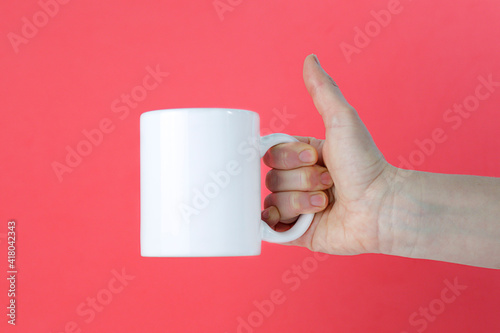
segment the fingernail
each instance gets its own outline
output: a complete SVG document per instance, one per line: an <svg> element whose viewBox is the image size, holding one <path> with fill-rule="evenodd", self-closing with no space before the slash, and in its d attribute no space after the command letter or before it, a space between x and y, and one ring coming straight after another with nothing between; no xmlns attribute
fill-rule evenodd
<svg viewBox="0 0 500 333"><path fill-rule="evenodd" d="M264 220L265 220L269 219L270 215L269 208L265 209L261 214L261 218Z"/></svg>
<svg viewBox="0 0 500 333"><path fill-rule="evenodd" d="M325 172L320 175L320 179L321 183L325 185L329 185L332 184L333 181L329 172Z"/></svg>
<svg viewBox="0 0 500 333"><path fill-rule="evenodd" d="M313 153L310 149L306 149L299 153L299 158L302 162L309 163L314 162L315 158L314 154Z"/></svg>
<svg viewBox="0 0 500 333"><path fill-rule="evenodd" d="M315 194L310 197L310 203L314 206L320 207L324 205L325 203L325 196L321 194Z"/></svg>
<svg viewBox="0 0 500 333"><path fill-rule="evenodd" d="M321 66L318 58L314 53L313 56L316 63L320 66Z"/></svg>

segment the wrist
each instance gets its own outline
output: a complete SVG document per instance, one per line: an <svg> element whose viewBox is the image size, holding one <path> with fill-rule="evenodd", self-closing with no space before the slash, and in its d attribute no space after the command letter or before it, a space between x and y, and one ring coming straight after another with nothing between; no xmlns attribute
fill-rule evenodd
<svg viewBox="0 0 500 333"><path fill-rule="evenodd" d="M422 192L421 179L421 172L411 170L407 170L388 165L387 169L387 173L384 177L387 187L382 202L380 211L378 224L379 230L379 252L383 254L410 257L419 257L418 242L423 240L419 236L419 225L421 228L422 208L422 204L420 200Z"/></svg>

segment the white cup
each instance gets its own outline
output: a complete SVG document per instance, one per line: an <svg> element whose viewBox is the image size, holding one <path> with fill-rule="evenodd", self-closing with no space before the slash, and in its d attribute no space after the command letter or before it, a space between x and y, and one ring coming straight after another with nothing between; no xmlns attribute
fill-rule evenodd
<svg viewBox="0 0 500 333"><path fill-rule="evenodd" d="M315 214L301 215L293 227L285 232L276 232L260 219L261 209L261 184L260 159L270 147L280 143L298 141L287 134L273 134L261 137L259 130L259 114L245 110L212 108L191 108L152 111L141 114L140 121L141 242L141 256L146 257L185 257L248 256L261 254L261 240L281 244L301 237L309 227Z"/></svg>

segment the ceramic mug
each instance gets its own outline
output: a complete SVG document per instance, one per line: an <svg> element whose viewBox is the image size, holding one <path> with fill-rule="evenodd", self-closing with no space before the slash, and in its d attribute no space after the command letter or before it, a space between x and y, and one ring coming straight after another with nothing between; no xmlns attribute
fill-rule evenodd
<svg viewBox="0 0 500 333"><path fill-rule="evenodd" d="M259 129L259 115L252 111L233 109L211 108L190 108L151 111L143 113L140 118L140 135L141 255L145 257L251 256L261 254L261 240L276 243L283 243L297 239L305 233L311 224L314 214L301 215L293 227L285 232L277 232L261 220L261 182L260 159L268 149L277 144L298 141L291 136L284 134L272 134L261 137Z"/></svg>

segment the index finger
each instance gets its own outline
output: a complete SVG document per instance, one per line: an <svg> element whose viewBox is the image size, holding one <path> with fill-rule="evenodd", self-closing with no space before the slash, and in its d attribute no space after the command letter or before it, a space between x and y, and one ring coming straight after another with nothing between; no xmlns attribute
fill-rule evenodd
<svg viewBox="0 0 500 333"><path fill-rule="evenodd" d="M284 143L271 147L266 153L263 158L264 163L271 168L287 170L293 169L304 166L308 166L316 164L324 166L322 149L323 147L323 140L320 140L310 137L293 136L300 142Z"/></svg>
<svg viewBox="0 0 500 333"><path fill-rule="evenodd" d="M263 158L264 163L268 166L275 169L289 170L305 166L309 166L313 165L317 162L318 154L315 148L308 144L303 142L288 142L272 146L266 153Z"/></svg>
<svg viewBox="0 0 500 333"><path fill-rule="evenodd" d="M293 136L301 142L308 144L315 148L317 152L318 156L317 164L321 166L326 166L324 162L323 153L323 146L325 141L323 140L312 137L297 136Z"/></svg>

